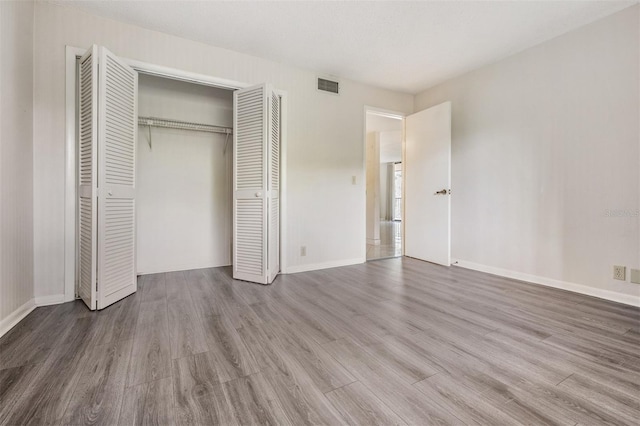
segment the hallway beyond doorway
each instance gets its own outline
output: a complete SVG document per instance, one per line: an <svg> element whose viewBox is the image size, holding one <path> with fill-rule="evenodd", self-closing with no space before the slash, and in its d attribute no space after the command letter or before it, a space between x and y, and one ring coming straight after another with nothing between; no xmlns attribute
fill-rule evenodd
<svg viewBox="0 0 640 426"><path fill-rule="evenodd" d="M366 257L367 261L393 257L397 257L402 256L402 222L398 221L380 221L380 245L368 244L367 245Z"/></svg>

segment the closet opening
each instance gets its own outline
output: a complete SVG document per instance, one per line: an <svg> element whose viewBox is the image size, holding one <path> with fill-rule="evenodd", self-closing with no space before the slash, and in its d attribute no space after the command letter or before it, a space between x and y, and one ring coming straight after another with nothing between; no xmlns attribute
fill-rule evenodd
<svg viewBox="0 0 640 426"><path fill-rule="evenodd" d="M138 82L138 131L136 160L137 202L136 250L138 275L225 266L231 265L232 243L233 91L224 89L150 75L140 74Z"/></svg>

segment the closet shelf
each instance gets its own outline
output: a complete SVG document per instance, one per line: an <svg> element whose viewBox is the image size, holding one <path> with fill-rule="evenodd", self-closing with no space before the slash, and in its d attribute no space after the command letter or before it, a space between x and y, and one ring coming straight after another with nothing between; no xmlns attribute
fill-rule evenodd
<svg viewBox="0 0 640 426"><path fill-rule="evenodd" d="M138 116L138 124L142 126L149 126L187 130L207 132L213 133L232 134L232 128L230 127L217 126L213 125L175 120L153 117L148 117Z"/></svg>

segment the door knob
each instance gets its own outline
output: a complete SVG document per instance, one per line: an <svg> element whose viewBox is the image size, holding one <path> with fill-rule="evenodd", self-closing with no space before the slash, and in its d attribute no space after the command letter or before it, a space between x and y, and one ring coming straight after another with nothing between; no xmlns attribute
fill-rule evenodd
<svg viewBox="0 0 640 426"><path fill-rule="evenodd" d="M255 197L260 197L262 194L260 192L256 192L255 195Z"/></svg>
<svg viewBox="0 0 640 426"><path fill-rule="evenodd" d="M108 190L108 195L111 196L113 195L113 191L112 190Z"/></svg>
<svg viewBox="0 0 640 426"><path fill-rule="evenodd" d="M447 195L445 194L450 193L450 191L445 190L447 189L442 189L442 190L435 192L434 195Z"/></svg>

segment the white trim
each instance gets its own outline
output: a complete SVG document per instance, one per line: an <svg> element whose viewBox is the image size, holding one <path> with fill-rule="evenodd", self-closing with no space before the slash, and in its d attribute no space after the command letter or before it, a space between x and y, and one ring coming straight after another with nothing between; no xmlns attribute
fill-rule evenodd
<svg viewBox="0 0 640 426"><path fill-rule="evenodd" d="M76 90L77 83L76 78L76 64L77 58L85 53L86 49L66 46L65 59L65 92L66 96L65 103L65 121L66 125L65 138L65 198L64 235L64 301L70 301L75 299L76 263L76 197L77 193L76 182Z"/></svg>
<svg viewBox="0 0 640 426"><path fill-rule="evenodd" d="M354 259L342 260L326 262L314 264L306 264L302 265L290 266L287 270L286 274L292 274L311 271L340 267L353 265L357 264L361 264L366 262L366 258L358 258Z"/></svg>
<svg viewBox="0 0 640 426"><path fill-rule="evenodd" d="M35 297L35 305L39 307L42 306L46 306L60 304L65 302L65 294L58 294L56 295L52 295L37 297Z"/></svg>
<svg viewBox="0 0 640 426"><path fill-rule="evenodd" d="M283 90L273 89L280 97L281 103L281 113L280 134L281 138L280 145L280 187L279 191L280 209L280 273L287 273L288 267L288 260L286 255L288 248L288 244L287 239L288 235L286 223L287 223L287 165L288 111L288 92Z"/></svg>
<svg viewBox="0 0 640 426"><path fill-rule="evenodd" d="M126 63L140 73L162 77L177 80L220 88L233 90L245 88L252 85L245 83L190 72L168 67L162 66L125 58L120 58Z"/></svg>
<svg viewBox="0 0 640 426"><path fill-rule="evenodd" d="M484 265L462 260L456 260L452 259L452 266L456 266L469 269L526 282L569 291L620 303L633 306L640 307L640 296L635 296L603 289L596 288L580 284L557 280L553 279L500 268Z"/></svg>
<svg viewBox="0 0 640 426"><path fill-rule="evenodd" d="M34 299L30 299L25 303L11 313L5 318L0 322L0 338L9 331L37 307L35 303Z"/></svg>
<svg viewBox="0 0 640 426"><path fill-rule="evenodd" d="M164 273L184 271L203 269L215 268L222 267L226 267L233 266L229 260L227 263L219 264L209 264L203 265L199 264L187 265L177 265L161 268L163 269L152 269L144 271L139 271L135 274L138 276L155 274Z"/></svg>
<svg viewBox="0 0 640 426"><path fill-rule="evenodd" d="M372 114L385 117L394 119L403 120L406 116L411 114L406 114L401 112L375 107L365 105L365 114L368 112Z"/></svg>

